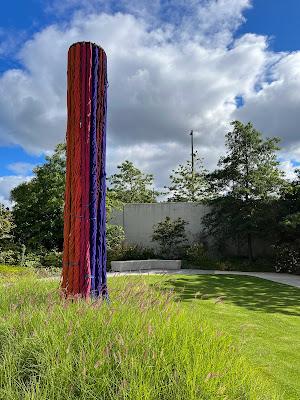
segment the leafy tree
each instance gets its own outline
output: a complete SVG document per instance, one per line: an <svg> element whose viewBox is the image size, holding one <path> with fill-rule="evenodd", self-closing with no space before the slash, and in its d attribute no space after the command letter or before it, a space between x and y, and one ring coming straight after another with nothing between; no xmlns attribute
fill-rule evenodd
<svg viewBox="0 0 300 400"><path fill-rule="evenodd" d="M296 170L297 175L296 179L285 186L281 194L280 209L280 215L278 227L279 238L275 246L275 267L278 272L300 273L300 170Z"/></svg>
<svg viewBox="0 0 300 400"><path fill-rule="evenodd" d="M151 203L156 202L156 198L160 193L154 190L153 185L153 174L146 174L141 171L130 161L126 160L122 164L117 166L119 172L109 177L108 180L110 184L109 190L114 191L116 198L120 201L124 203Z"/></svg>
<svg viewBox="0 0 300 400"><path fill-rule="evenodd" d="M296 176L295 180L291 182L283 188L281 198L282 210L281 231L281 241L294 241L300 238L300 168L296 172Z"/></svg>
<svg viewBox="0 0 300 400"><path fill-rule="evenodd" d="M14 265L18 263L19 255L18 248L14 245L13 240L13 230L14 226L13 219L11 211L7 208L0 202L0 264L9 264Z"/></svg>
<svg viewBox="0 0 300 400"><path fill-rule="evenodd" d="M125 235L123 227L119 225L115 225L107 223L106 226L106 235L108 255L111 259L111 255L120 249L121 246L125 239ZM113 210L122 208L123 203L119 200L117 195L115 191L109 190L106 197L106 216L108 221Z"/></svg>
<svg viewBox="0 0 300 400"><path fill-rule="evenodd" d="M233 130L226 135L226 142L227 154L219 160L217 170L210 174L211 186L216 195L210 203L213 209L204 219L208 232L214 235L223 241L227 238L245 238L247 243L249 261L253 261L253 237L263 234L269 233L276 220L272 206L278 197L284 181L282 173L279 169L276 154L279 149L279 138L268 138L264 140L261 133L255 129L251 123L245 125L238 121L232 122Z"/></svg>
<svg viewBox="0 0 300 400"><path fill-rule="evenodd" d="M15 236L20 243L24 243L30 249L36 250L42 247L49 250L56 249L62 249L63 241L63 213L64 201L65 179L65 169L66 165L65 156L65 144L59 144L56 148L53 156L47 156L45 164L39 166L34 169L34 177L28 182L24 182L12 190L11 197L14 203L13 214L16 225L15 230Z"/></svg>
<svg viewBox="0 0 300 400"><path fill-rule="evenodd" d="M179 202L199 202L209 197L209 188L206 177L207 171L204 169L203 164L201 159L195 151L194 156L194 172L192 169L192 162L187 160L185 164L180 164L176 170L172 170L172 174L170 176L170 186L164 188L168 189L169 193L168 201Z"/></svg>
<svg viewBox="0 0 300 400"><path fill-rule="evenodd" d="M206 177L208 172L204 169L202 161L197 152L194 152L194 172L192 166L192 162L187 160L185 164L180 164L177 169L173 170L170 176L170 186L165 186L166 189L168 189L169 193L168 201L185 201L198 202L208 198L209 196L209 186Z"/></svg>
<svg viewBox="0 0 300 400"><path fill-rule="evenodd" d="M160 252L163 257L172 258L176 257L181 254L187 239L185 231L185 227L188 223L182 219L178 218L172 221L169 216L164 220L155 225L152 237L152 241L157 242L160 248Z"/></svg>
<svg viewBox="0 0 300 400"><path fill-rule="evenodd" d="M64 201L66 160L65 151L66 149L64 144L59 144L56 148L54 153L51 157L46 157L46 163L35 168L33 179L20 185L12 190L11 197L15 204L13 208L13 214L16 225L14 230L16 239L21 243L26 244L29 250L39 250L44 247L47 250L62 250L63 244L63 215ZM109 249L123 240L123 235L122 227L118 227L107 224L107 241ZM108 219L112 209L121 207L121 203L114 191L107 192L107 213Z"/></svg>
<svg viewBox="0 0 300 400"><path fill-rule="evenodd" d="M7 239L11 237L12 230L14 225L13 224L12 212L1 203L0 204L0 240L2 240Z"/></svg>

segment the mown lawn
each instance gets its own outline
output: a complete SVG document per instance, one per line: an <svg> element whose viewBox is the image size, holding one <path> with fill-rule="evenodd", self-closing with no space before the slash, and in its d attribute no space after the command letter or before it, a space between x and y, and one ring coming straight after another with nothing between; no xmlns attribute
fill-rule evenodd
<svg viewBox="0 0 300 400"><path fill-rule="evenodd" d="M194 400L267 399L298 399L299 353L299 307L300 291L289 287L253 278L232 276L187 276L115 277L109 279L111 303L74 301L61 300L57 289L58 281L38 279L31 275L26 277L12 278L6 276L0 279L0 399L51 399L105 399L157 400L189 399Z"/></svg>
<svg viewBox="0 0 300 400"><path fill-rule="evenodd" d="M179 276L174 279L167 279L163 286L173 288L179 299L181 305L199 318L209 322L212 326L225 334L230 334L242 352L252 364L254 368L258 368L263 376L271 380L273 386L283 393L283 398L289 400L300 398L300 289L253 277L237 276L195 275L193 276Z"/></svg>

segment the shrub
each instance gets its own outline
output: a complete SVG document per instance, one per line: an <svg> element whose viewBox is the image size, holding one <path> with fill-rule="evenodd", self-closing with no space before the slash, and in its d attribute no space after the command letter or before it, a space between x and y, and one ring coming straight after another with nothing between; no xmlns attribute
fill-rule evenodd
<svg viewBox="0 0 300 400"><path fill-rule="evenodd" d="M214 265L215 261L208 255L206 247L203 243L195 243L186 248L185 258L188 262L189 263L195 266L199 266L202 268L207 268L205 267L212 268Z"/></svg>
<svg viewBox="0 0 300 400"><path fill-rule="evenodd" d="M122 226L117 225L107 224L106 227L106 235L107 247L107 251L116 251L121 247L123 242L125 238L124 230Z"/></svg>
<svg viewBox="0 0 300 400"><path fill-rule="evenodd" d="M62 266L62 252L54 251L50 252L47 252L43 255L40 258L40 266L46 267L49 268L61 268Z"/></svg>
<svg viewBox="0 0 300 400"><path fill-rule="evenodd" d="M136 245L130 245L123 243L119 247L112 250L108 250L108 256L107 269L110 270L110 262L113 261L140 260L157 258L156 253L151 249Z"/></svg>
<svg viewBox="0 0 300 400"><path fill-rule="evenodd" d="M23 262L23 266L32 268L36 268L41 267L41 257L39 254L31 252L25 254Z"/></svg>
<svg viewBox="0 0 300 400"><path fill-rule="evenodd" d="M15 265L19 263L19 252L16 251L11 249L8 249L0 251L0 264Z"/></svg>
<svg viewBox="0 0 300 400"><path fill-rule="evenodd" d="M24 265L27 266L35 268L61 269L62 267L62 252L56 251L57 250L49 251L43 249L36 253L30 252L25 254L24 261Z"/></svg>
<svg viewBox="0 0 300 400"><path fill-rule="evenodd" d="M276 272L299 273L300 273L300 252L299 248L290 243L283 243L275 247L275 268Z"/></svg>
<svg viewBox="0 0 300 400"><path fill-rule="evenodd" d="M188 223L181 218L176 218L178 219L172 221L169 216L164 220L155 225L152 237L152 241L157 243L159 247L160 251L160 255L164 258L177 258L183 255L186 247L187 238L186 236L185 227Z"/></svg>

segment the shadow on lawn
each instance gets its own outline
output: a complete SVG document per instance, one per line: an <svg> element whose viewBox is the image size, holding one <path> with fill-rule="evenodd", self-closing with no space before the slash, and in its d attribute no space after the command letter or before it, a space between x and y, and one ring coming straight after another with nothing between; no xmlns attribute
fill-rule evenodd
<svg viewBox="0 0 300 400"><path fill-rule="evenodd" d="M166 280L164 288L173 288L181 301L190 301L196 298L204 301L208 299L214 299L219 302L227 302L256 311L262 311L272 313L279 313L289 315L300 316L300 289L286 285L248 276L218 275L193 275L191 276L180 277Z"/></svg>

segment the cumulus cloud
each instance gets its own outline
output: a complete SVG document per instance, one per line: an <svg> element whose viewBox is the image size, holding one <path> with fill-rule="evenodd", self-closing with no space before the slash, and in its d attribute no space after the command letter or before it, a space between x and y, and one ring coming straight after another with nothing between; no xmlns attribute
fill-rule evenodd
<svg viewBox="0 0 300 400"><path fill-rule="evenodd" d="M284 172L286 179L290 180L291 181L295 180L297 176L295 172L296 168L290 160L283 160L285 161L281 161L279 166L282 171Z"/></svg>
<svg viewBox="0 0 300 400"><path fill-rule="evenodd" d="M114 13L119 12L132 15L139 18L146 20L154 27L168 26L172 31L172 38L189 37L205 43L226 44L231 41L234 32L244 20L243 13L245 10L251 7L251 0L178 0L170 2L169 0L155 0L151 1L145 0L67 0L63 1L57 0L53 0L48 5L48 11L58 13L64 15L69 12L75 11L87 13L101 13L99 12Z"/></svg>
<svg viewBox="0 0 300 400"><path fill-rule="evenodd" d="M7 169L8 169L18 175L23 175L23 176L31 172L36 165L34 164L29 163L25 162L15 162L7 165Z"/></svg>
<svg viewBox="0 0 300 400"><path fill-rule="evenodd" d="M261 87L258 92L249 93L245 98L245 105L234 113L235 117L244 121L252 121L257 128L263 132L267 136L277 136L282 138L282 154L284 158L295 159L300 159L300 137L299 133L300 119L299 107L300 103L300 52L296 52L289 54L282 54L279 59L269 70L269 82L263 82Z"/></svg>
<svg viewBox="0 0 300 400"><path fill-rule="evenodd" d="M235 39L234 32L243 21L243 11L250 6L250 0L176 0L174 8L165 6L169 2L156 0L152 2L128 0L113 2L67 0L51 4L56 8L60 4L62 13L77 9L69 23L52 25L37 33L23 45L18 54L18 60L24 68L8 70L0 78L0 144L18 144L31 153L51 152L56 144L64 140L66 123L66 55L69 45L76 41L89 40L101 44L108 54L109 92L108 136L108 165L110 174L123 159L130 159L142 168L155 174L159 188L166 184L171 169L189 157L189 130L194 129L196 146L207 167L212 169L224 148L224 135L228 130L230 121L237 118L247 121L252 120L257 127L267 134L283 136L286 154L282 157L288 161L291 152L299 158L300 148L296 131L299 124L299 63L300 53L286 54L275 54L268 50L268 38L251 33ZM243 97L245 106L238 108L236 97ZM85 5L85 12L78 10L79 3Z"/></svg>
<svg viewBox="0 0 300 400"><path fill-rule="evenodd" d="M9 176L4 176L0 177L0 203L4 204L6 207L10 207L11 205L10 197L10 193L12 189L25 181L29 181L31 178L30 176L16 175L13 175Z"/></svg>

